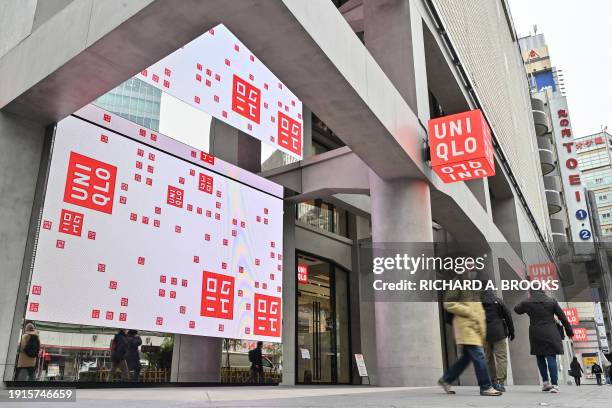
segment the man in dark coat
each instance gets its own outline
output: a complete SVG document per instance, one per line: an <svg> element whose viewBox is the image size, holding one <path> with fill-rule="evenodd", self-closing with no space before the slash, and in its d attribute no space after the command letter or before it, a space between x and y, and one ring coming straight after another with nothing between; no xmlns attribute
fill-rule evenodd
<svg viewBox="0 0 612 408"><path fill-rule="evenodd" d="M262 340L257 342L257 347L249 351L248 356L251 363L250 372L250 382L254 383L262 381L264 376L262 350L263 344ZM257 376L257 380L255 379Z"/></svg>
<svg viewBox="0 0 612 408"><path fill-rule="evenodd" d="M127 340L124 329L120 329L111 341L110 350L111 368L108 376L107 381L112 381L115 373L118 369L121 372L121 381L127 381L128 377L128 369L126 360L127 344Z"/></svg>
<svg viewBox="0 0 612 408"><path fill-rule="evenodd" d="M517 314L527 314L530 319L529 334L531 354L536 356L538 366L543 382L543 386L542 391L549 391L555 393L559 392L558 383L558 371L556 359L556 355L564 354L560 329L555 320L555 316L559 320L565 329L566 336L573 337L573 331L563 311L555 299L548 296L541 290L532 290L530 293L530 298L517 305L514 309Z"/></svg>
<svg viewBox="0 0 612 408"><path fill-rule="evenodd" d="M602 375L603 371L600 365L596 363L594 363L591 368L591 372L596 375L596 380L598 385L602 385Z"/></svg>
<svg viewBox="0 0 612 408"><path fill-rule="evenodd" d="M494 291L487 290L482 293L482 302L486 317L486 338L485 349L490 376L493 383L493 387L499 391L505 392L505 384L507 377L507 364L508 360L507 351L507 343L506 338L514 339L514 327L512 318L510 312L502 300L495 295Z"/></svg>
<svg viewBox="0 0 612 408"><path fill-rule="evenodd" d="M140 374L141 366L140 360L139 347L142 343L142 341L136 330L129 330L127 334L127 344L126 359L128 370L133 371L132 378L132 382L138 382L140 378Z"/></svg>

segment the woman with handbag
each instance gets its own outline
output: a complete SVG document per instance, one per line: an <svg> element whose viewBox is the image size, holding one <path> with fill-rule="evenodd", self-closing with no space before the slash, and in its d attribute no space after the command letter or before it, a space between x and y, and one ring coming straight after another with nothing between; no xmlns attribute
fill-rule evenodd
<svg viewBox="0 0 612 408"><path fill-rule="evenodd" d="M514 309L517 314L527 314L530 319L529 334L531 355L535 355L543 383L542 391L555 393L559 392L558 381L558 372L556 356L563 354L562 335L563 328L569 337L573 337L573 331L563 311L555 299L548 296L542 290L531 290L530 298L517 305ZM556 324L555 317L560 321L563 327Z"/></svg>
<svg viewBox="0 0 612 408"><path fill-rule="evenodd" d="M583 372L584 372L579 362L578 361L577 357L574 356L572 361L570 365L569 375L573 377L575 382L576 386L580 386L581 384L581 377Z"/></svg>

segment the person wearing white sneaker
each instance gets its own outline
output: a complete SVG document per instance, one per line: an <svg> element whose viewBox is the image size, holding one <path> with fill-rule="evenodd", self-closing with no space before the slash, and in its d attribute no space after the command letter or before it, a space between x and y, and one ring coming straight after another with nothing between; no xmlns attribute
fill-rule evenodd
<svg viewBox="0 0 612 408"><path fill-rule="evenodd" d="M531 290L529 298L516 306L513 310L518 314L526 314L530 317L529 335L531 355L536 356L537 363L543 383L542 392L559 393L558 380L558 369L556 356L564 353L562 341L565 335L573 338L573 331L563 311L555 299L548 296L541 290ZM556 318L562 325L557 324Z"/></svg>

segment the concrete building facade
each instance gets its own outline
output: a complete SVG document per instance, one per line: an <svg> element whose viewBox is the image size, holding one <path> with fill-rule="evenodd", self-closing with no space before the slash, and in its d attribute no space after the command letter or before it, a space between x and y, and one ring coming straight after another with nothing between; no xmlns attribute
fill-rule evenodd
<svg viewBox="0 0 612 408"><path fill-rule="evenodd" d="M10 36L2 36L0 47L0 228L3 285L0 289L0 360L5 382L13 379L16 351L26 303L31 261L53 125L219 23L225 24L304 104L304 159L297 162L282 160L262 171L260 142L214 118L211 124L209 153L284 186L283 315L282 383L290 385L304 383L360 383L352 354L364 354L372 384L387 386L433 385L456 352L437 303L368 302L360 284L360 249L363 243L456 241L492 254L502 248L489 272L497 279L523 277L529 264L551 260L554 235L563 232L549 216L561 209L560 186L544 182L541 139L550 129L537 104L532 102L515 31L506 0L484 2L469 6L458 0L301 1L297 0L238 2L217 0L180 2L141 0L128 2L92 0L51 2L33 0L9 3L0 20ZM493 132L496 176L445 185L428 165L426 124L429 118L481 108ZM181 382L219 381L221 339L176 335L171 380ZM510 344L511 383L538 384L537 366L528 354L527 319L517 318L517 339ZM296 282L297 263L307 263L313 271L311 283ZM324 315L331 320L330 330L322 330L311 321ZM524 299L524 292L505 299L510 306ZM301 350L307 345L318 359L306 359ZM323 289L312 302L314 285ZM463 376L463 385L475 381L469 376Z"/></svg>

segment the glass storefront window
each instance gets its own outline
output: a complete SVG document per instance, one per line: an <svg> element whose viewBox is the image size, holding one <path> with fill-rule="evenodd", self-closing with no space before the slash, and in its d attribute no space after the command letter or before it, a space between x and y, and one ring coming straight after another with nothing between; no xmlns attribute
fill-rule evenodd
<svg viewBox="0 0 612 408"><path fill-rule="evenodd" d="M331 263L306 254L298 254L298 265L307 268L307 282L299 282L297 294L296 348L297 362L297 382L302 384L321 383L350 383L350 350L348 322L348 279L346 271Z"/></svg>
<svg viewBox="0 0 612 408"><path fill-rule="evenodd" d="M311 200L296 204L296 219L299 221L314 227L346 237L348 236L348 229L347 224L348 214L346 210L337 207L332 204L319 200Z"/></svg>

